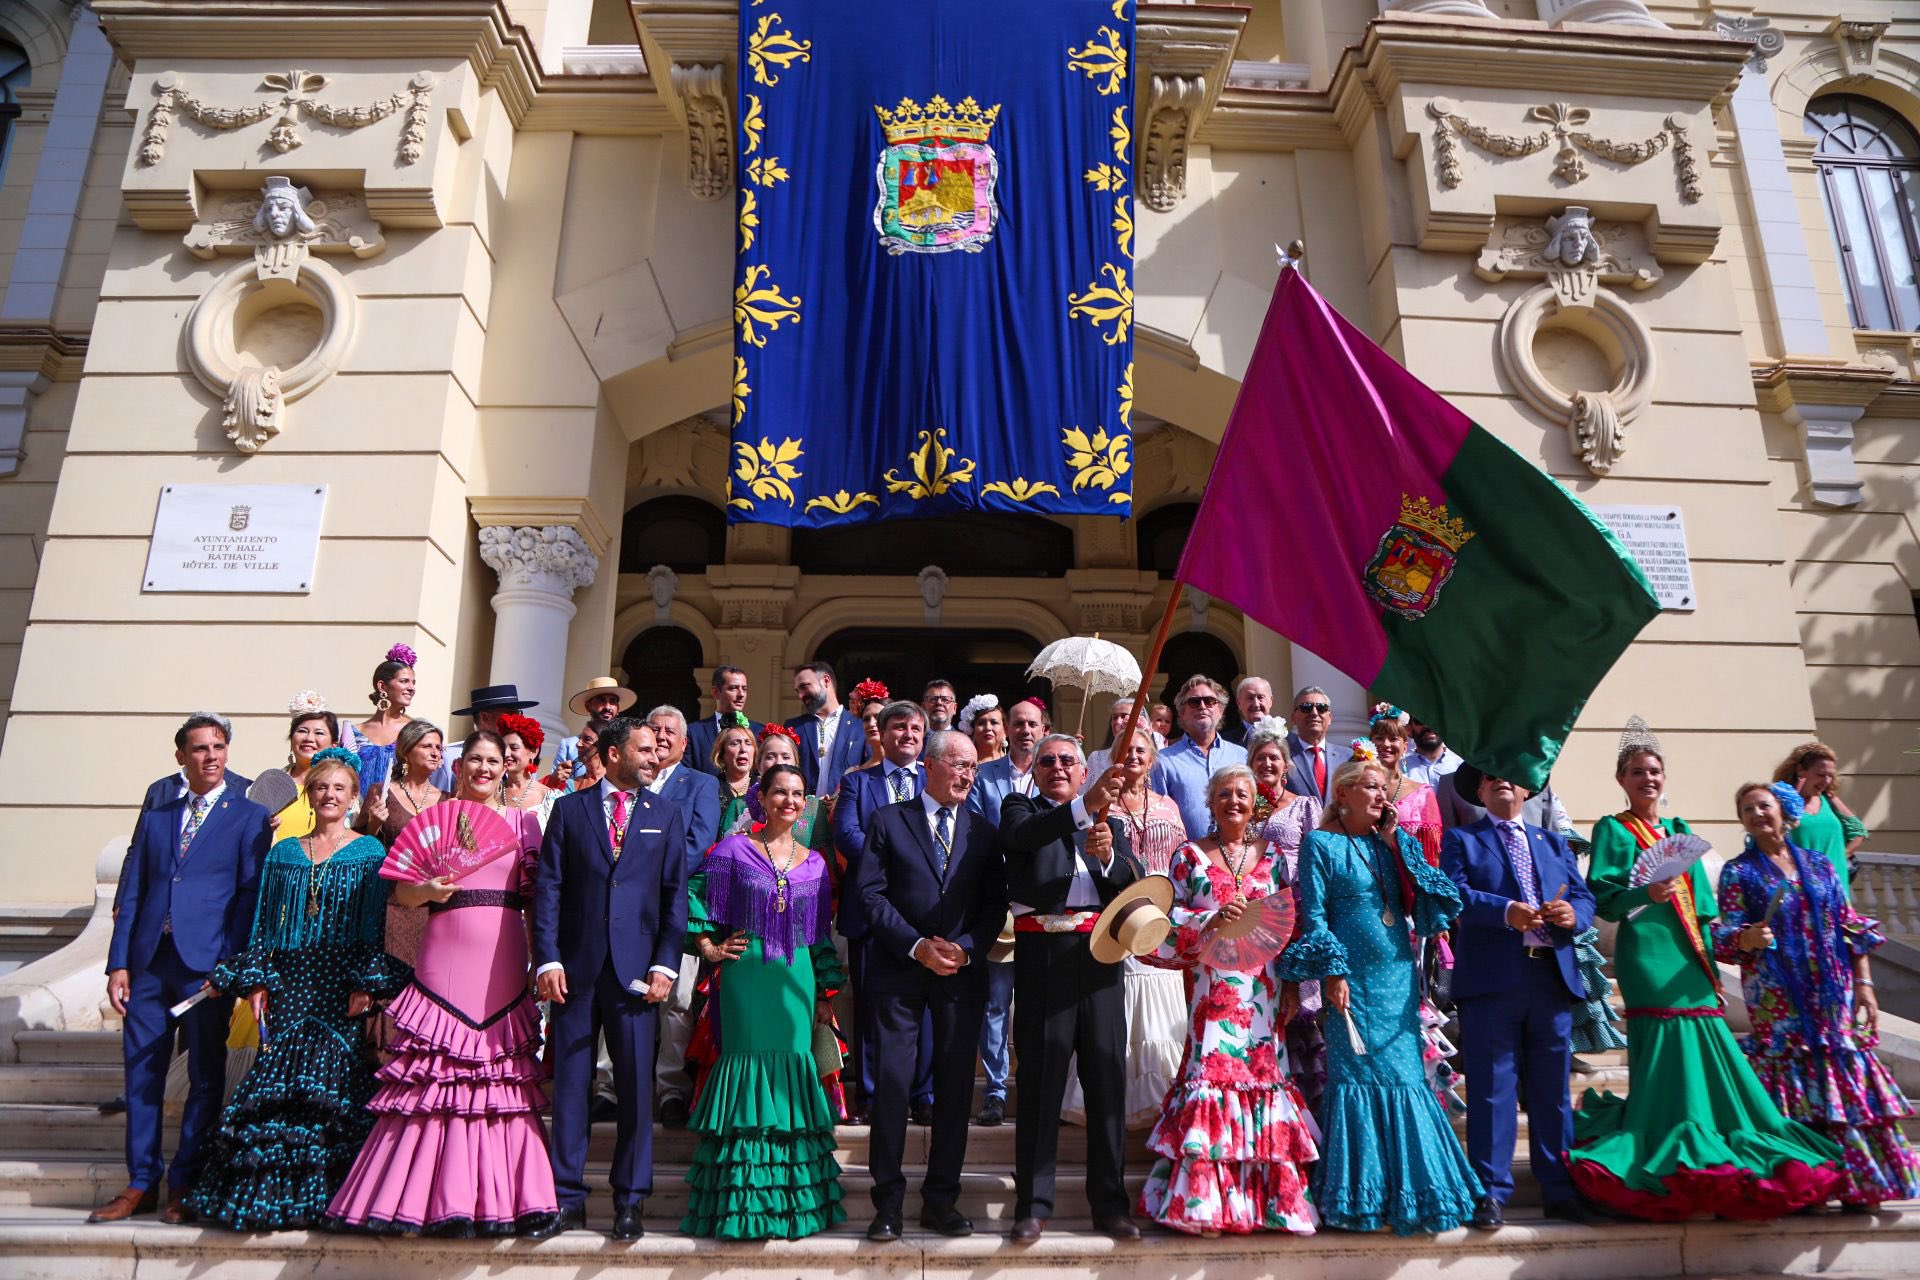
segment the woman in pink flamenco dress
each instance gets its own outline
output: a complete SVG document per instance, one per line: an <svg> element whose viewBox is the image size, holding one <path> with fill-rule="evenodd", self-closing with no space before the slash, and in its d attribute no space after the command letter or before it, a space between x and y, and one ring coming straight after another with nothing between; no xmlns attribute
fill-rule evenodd
<svg viewBox="0 0 1920 1280"><path fill-rule="evenodd" d="M412 981L388 1008L395 1030L370 1108L376 1125L328 1212L329 1225L338 1229L460 1237L523 1233L548 1221L558 1208L544 1123L539 1009L528 984L529 947L523 912L530 899L540 835L536 811L508 809L501 814L520 833L520 852L497 858L453 883L443 877L395 887L396 898L418 897L430 910ZM505 752L497 736L478 731L468 739L460 762L462 783L457 798L496 806Z"/></svg>

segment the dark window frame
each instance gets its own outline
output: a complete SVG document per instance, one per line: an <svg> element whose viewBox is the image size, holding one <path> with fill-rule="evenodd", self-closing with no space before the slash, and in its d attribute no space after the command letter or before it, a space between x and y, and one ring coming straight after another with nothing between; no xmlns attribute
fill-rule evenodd
<svg viewBox="0 0 1920 1280"><path fill-rule="evenodd" d="M1902 175L1920 176L1920 134L1897 112L1879 101L1857 95L1832 95L1810 102L1803 120L1804 130L1816 139L1814 160L1846 290L1850 317L1855 328L1873 329L1870 300L1857 264L1861 250L1841 214L1840 183L1849 183L1864 211L1873 263L1881 283L1876 292L1894 331L1920 331L1920 307L1902 303L1894 283L1886 236L1867 178L1869 172L1885 173L1897 204L1896 215L1909 262L1920 265L1920 213ZM1870 130L1875 138L1883 138L1895 158L1865 154L1836 136L1842 131Z"/></svg>

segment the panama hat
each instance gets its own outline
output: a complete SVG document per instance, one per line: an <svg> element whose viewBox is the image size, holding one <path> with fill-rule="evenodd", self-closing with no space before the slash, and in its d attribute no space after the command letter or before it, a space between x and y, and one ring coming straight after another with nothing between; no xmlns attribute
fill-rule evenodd
<svg viewBox="0 0 1920 1280"><path fill-rule="evenodd" d="M618 695L619 703L616 714L621 714L633 707L638 699L637 693L620 685L616 679L608 675L591 679L586 688L572 696L567 707L576 715L585 716L589 714L587 707L588 700L600 694L611 693Z"/></svg>
<svg viewBox="0 0 1920 1280"><path fill-rule="evenodd" d="M1001 929L995 940L991 945L987 958L990 963L1004 963L1012 959L1015 946L1015 933L1013 923L1013 914L1009 912Z"/></svg>
<svg viewBox="0 0 1920 1280"><path fill-rule="evenodd" d="M1089 941L1092 958L1101 964L1116 964L1126 957L1143 955L1158 948L1172 928L1168 913L1172 905L1175 891L1171 881L1166 875L1147 875L1124 887L1101 913L1094 925Z"/></svg>

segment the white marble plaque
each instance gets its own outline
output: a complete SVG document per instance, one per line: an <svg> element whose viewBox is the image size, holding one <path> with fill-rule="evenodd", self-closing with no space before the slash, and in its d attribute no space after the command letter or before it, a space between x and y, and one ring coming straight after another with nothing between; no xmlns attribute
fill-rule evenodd
<svg viewBox="0 0 1920 1280"><path fill-rule="evenodd" d="M1616 535L1646 575L1663 610L1692 611L1697 605L1686 542L1683 516L1678 506L1591 505L1589 509Z"/></svg>
<svg viewBox="0 0 1920 1280"><path fill-rule="evenodd" d="M247 485L201 484L162 487L142 589L149 592L307 593L311 590L326 491L326 485Z"/></svg>

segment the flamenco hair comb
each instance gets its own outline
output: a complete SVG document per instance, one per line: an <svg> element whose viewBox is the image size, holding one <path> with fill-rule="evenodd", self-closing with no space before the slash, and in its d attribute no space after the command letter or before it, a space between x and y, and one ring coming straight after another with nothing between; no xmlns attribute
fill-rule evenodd
<svg viewBox="0 0 1920 1280"><path fill-rule="evenodd" d="M1356 738L1349 744L1354 758L1364 760L1371 763L1378 763L1378 755L1377 750L1370 739Z"/></svg>
<svg viewBox="0 0 1920 1280"><path fill-rule="evenodd" d="M1618 754L1625 755L1628 751L1650 750L1656 752L1660 752L1660 741L1643 718L1635 714L1627 719L1619 744Z"/></svg>
<svg viewBox="0 0 1920 1280"><path fill-rule="evenodd" d="M363 764L358 754L343 747L336 746L323 749L315 753L310 762L310 767L331 760L337 760L351 768L357 776Z"/></svg>
<svg viewBox="0 0 1920 1280"><path fill-rule="evenodd" d="M1785 821L1789 825L1798 821L1805 813L1805 801L1796 788L1785 782L1775 782L1770 785L1769 789L1779 802Z"/></svg>
<svg viewBox="0 0 1920 1280"><path fill-rule="evenodd" d="M513 733L520 737L529 750L538 755L544 742L544 731L537 721L532 718L512 713L506 713L499 717L498 724L502 733Z"/></svg>
<svg viewBox="0 0 1920 1280"><path fill-rule="evenodd" d="M396 643L386 653L383 660L398 662L410 668L417 665L418 657L416 651L406 643Z"/></svg>
<svg viewBox="0 0 1920 1280"><path fill-rule="evenodd" d="M1369 728L1383 721L1389 721L1403 726L1410 722L1410 715L1401 709L1385 702L1373 704L1370 711Z"/></svg>
<svg viewBox="0 0 1920 1280"><path fill-rule="evenodd" d="M327 699L319 692L311 690L302 690L293 695L288 704L288 715L298 715L328 711Z"/></svg>
<svg viewBox="0 0 1920 1280"><path fill-rule="evenodd" d="M998 709L1000 705L996 695L989 693L974 696L964 705L956 721L963 732L970 732L974 719L984 711Z"/></svg>
<svg viewBox="0 0 1920 1280"><path fill-rule="evenodd" d="M885 683L872 679L864 679L854 687L850 701L857 705L876 700L884 702L890 700L890 693Z"/></svg>
<svg viewBox="0 0 1920 1280"><path fill-rule="evenodd" d="M800 744L799 738L796 732L783 725L769 723L763 729L758 740L762 743L766 742L770 737L777 736L785 737L793 743L797 749Z"/></svg>
<svg viewBox="0 0 1920 1280"><path fill-rule="evenodd" d="M723 730L735 728L750 728L750 720L743 712L735 711L721 712L719 727Z"/></svg>

